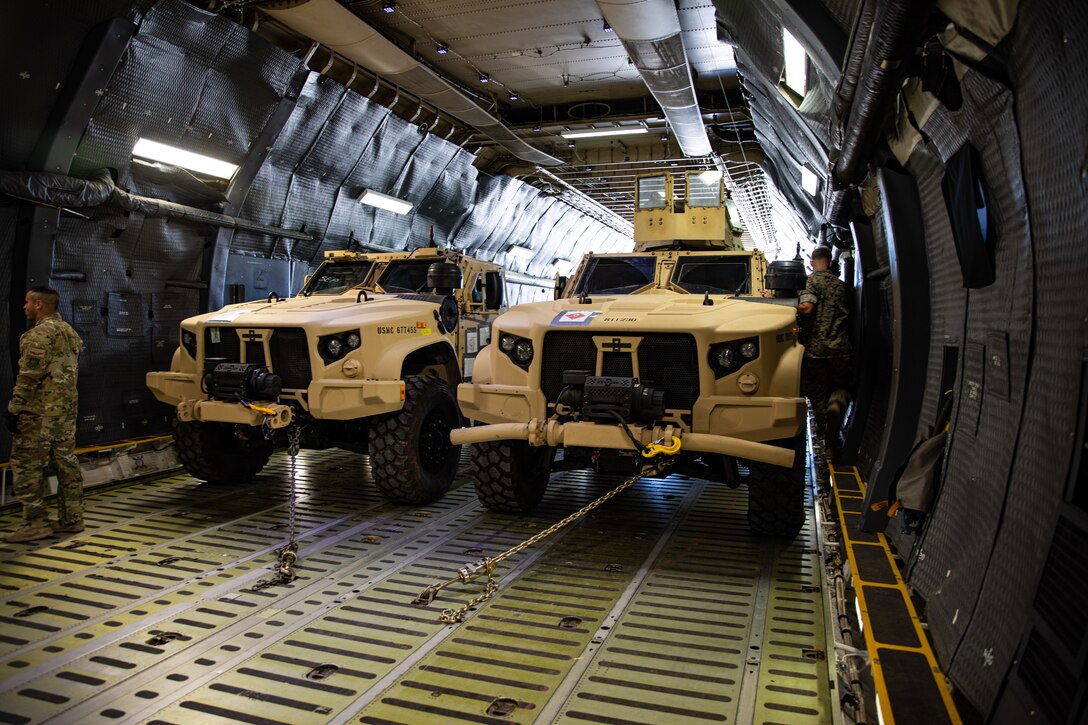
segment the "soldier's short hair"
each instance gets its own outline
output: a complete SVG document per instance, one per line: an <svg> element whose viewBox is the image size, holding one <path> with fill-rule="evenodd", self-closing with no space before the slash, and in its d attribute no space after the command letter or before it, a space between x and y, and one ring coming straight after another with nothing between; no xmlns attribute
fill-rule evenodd
<svg viewBox="0 0 1088 725"><path fill-rule="evenodd" d="M36 286L29 289L28 292L34 300L41 302L45 308L51 311L55 311L59 304L59 293L55 290L46 286Z"/></svg>
<svg viewBox="0 0 1088 725"><path fill-rule="evenodd" d="M826 246L817 246L812 252L811 256L812 260L821 259L830 263L832 259L832 253L830 248Z"/></svg>

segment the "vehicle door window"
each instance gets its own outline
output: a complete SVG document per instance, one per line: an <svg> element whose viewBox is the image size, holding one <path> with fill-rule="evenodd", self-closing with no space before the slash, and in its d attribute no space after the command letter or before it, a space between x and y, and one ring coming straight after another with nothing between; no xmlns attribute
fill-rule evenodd
<svg viewBox="0 0 1088 725"><path fill-rule="evenodd" d="M378 279L378 284L386 293L413 293L426 291L427 271L435 259L422 259L416 260L405 259L391 261Z"/></svg>

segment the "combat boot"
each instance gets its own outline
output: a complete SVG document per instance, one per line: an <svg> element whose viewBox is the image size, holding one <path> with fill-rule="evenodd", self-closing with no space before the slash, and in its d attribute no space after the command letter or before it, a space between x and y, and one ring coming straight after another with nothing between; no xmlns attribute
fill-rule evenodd
<svg viewBox="0 0 1088 725"><path fill-rule="evenodd" d="M62 523L58 521L50 520L49 524L53 532L58 533L78 533L84 531L85 527L83 520L81 519L67 523Z"/></svg>
<svg viewBox="0 0 1088 725"><path fill-rule="evenodd" d="M5 534L1 537L4 542L11 543L29 542L46 538L53 536L53 530L46 519L37 519L30 521L24 521L13 531Z"/></svg>
<svg viewBox="0 0 1088 725"><path fill-rule="evenodd" d="M829 460L834 461L839 452L840 442L840 430L843 418L843 403L833 395L825 412L825 422L823 434L825 452Z"/></svg>

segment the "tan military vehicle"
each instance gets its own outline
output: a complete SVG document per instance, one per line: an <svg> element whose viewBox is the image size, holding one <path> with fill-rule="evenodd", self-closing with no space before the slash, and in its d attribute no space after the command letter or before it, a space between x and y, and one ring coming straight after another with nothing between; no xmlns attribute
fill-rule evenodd
<svg viewBox="0 0 1088 725"><path fill-rule="evenodd" d="M541 500L552 470L589 467L598 471L633 475L644 461L639 450L656 442L681 444L676 468L737 485L748 470L749 524L759 532L792 537L804 521L806 403L799 390L803 348L797 341L795 300L762 298L766 263L761 252L740 249L731 227L720 173L687 174L685 202L674 209L671 175L638 178L634 252L627 254L588 254L554 301L517 305L495 320L492 342L477 358L473 381L458 386L458 400L465 416L483 424L452 432L456 444L473 443L473 475L479 499L492 510L529 511Z"/></svg>
<svg viewBox="0 0 1088 725"><path fill-rule="evenodd" d="M500 267L446 250L422 248L402 253L329 252L297 297L280 299L273 293L265 300L234 305L183 321L170 372L149 372L146 383L159 400L177 406L175 438L180 459L193 476L212 481L245 481L256 475L267 462L275 443L286 443L289 426L298 425L302 447L338 447L370 453L375 483L387 498L415 505L432 501L448 490L459 462L459 446L451 445L448 434L462 422L452 389L470 376L478 348L488 343L491 323L502 305L504 282Z"/></svg>

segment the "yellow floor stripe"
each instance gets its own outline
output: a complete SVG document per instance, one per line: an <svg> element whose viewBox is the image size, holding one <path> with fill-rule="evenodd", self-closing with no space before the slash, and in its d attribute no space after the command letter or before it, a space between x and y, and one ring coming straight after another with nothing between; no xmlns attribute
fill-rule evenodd
<svg viewBox="0 0 1088 725"><path fill-rule="evenodd" d="M896 722L893 712L879 650L907 652L925 656L950 720L955 725L962 725L962 720L954 704L943 674L932 651L906 586L895 563L884 533L876 533L877 543L856 540L847 524L841 500L857 498L853 489L855 484L864 496L865 484L856 467L830 466L830 475L836 498L839 520L844 546L851 566L867 649L869 653L882 721L886 725L892 725ZM867 586L898 590L909 617L920 645L915 647L877 641L864 590ZM873 582L862 579L854 551L854 546L865 547L882 547L895 583ZM840 480L847 489L840 491Z"/></svg>

